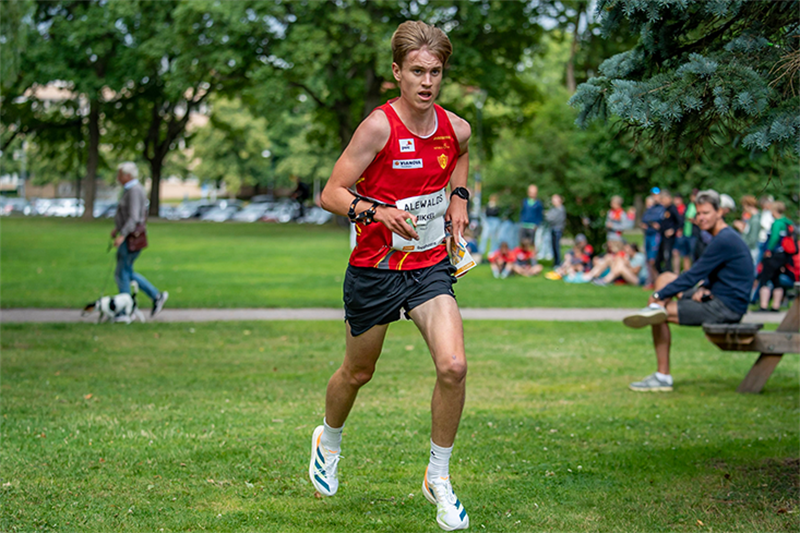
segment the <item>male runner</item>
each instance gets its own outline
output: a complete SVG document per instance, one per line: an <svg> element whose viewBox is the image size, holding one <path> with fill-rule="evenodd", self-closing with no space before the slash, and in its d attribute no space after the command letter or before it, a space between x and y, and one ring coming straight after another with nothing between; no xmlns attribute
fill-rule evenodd
<svg viewBox="0 0 800 533"><path fill-rule="evenodd" d="M447 531L468 528L468 515L453 491L449 477L449 462L465 398L466 361L461 317L452 290L455 268L450 264L445 245L445 222L452 224L452 235L457 238L468 224L467 204L469 196L467 189L469 123L433 103L439 93L444 68L453 49L444 32L420 21L403 22L392 36L393 74L400 87L401 96L377 108L362 122L336 164L320 199L325 210L350 217L357 225L357 245L351 255L344 283L346 330L346 350L343 363L328 382L324 424L314 429L309 474L313 485L322 495L333 496L338 488L337 467L340 456L342 429L360 388L371 379L390 323L399 319L402 311L415 323L430 349L437 375L431 404L432 420L430 460L421 489L427 499L437 505L437 523Z"/></svg>

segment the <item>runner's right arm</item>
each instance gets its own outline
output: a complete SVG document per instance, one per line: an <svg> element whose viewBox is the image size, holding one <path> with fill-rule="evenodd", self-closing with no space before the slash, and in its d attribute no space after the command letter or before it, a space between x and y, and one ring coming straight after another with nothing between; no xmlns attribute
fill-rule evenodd
<svg viewBox="0 0 800 533"><path fill-rule="evenodd" d="M360 124L347 147L337 161L330 177L322 193L320 201L323 208L333 213L346 216L354 197L350 189L353 187L376 156L384 147L391 133L388 120L383 112L374 112ZM410 219L416 224L416 217L408 212L387 206L379 206L375 212L374 220L382 223L391 231L407 239L418 239L418 234L405 220ZM373 203L367 200L362 200L356 205L355 212L359 214L369 209Z"/></svg>

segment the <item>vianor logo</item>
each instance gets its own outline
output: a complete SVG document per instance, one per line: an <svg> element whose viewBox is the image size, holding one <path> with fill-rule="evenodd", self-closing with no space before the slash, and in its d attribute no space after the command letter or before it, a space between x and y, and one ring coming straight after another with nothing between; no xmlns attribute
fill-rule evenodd
<svg viewBox="0 0 800 533"><path fill-rule="evenodd" d="M392 169L416 169L423 168L423 164L422 159L405 159L401 160L393 160L392 165Z"/></svg>

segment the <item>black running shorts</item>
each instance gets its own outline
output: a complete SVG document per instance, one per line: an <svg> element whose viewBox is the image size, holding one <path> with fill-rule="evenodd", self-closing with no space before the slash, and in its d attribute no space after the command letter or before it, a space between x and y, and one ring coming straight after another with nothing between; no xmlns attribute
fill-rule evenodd
<svg viewBox="0 0 800 533"><path fill-rule="evenodd" d="M457 281L455 277L456 268L446 258L437 264L426 268L403 271L394 271L348 265L344 282L343 298L345 306L345 320L349 323L352 336L358 336L374 326L387 324L401 319L401 308L406 314L416 307L440 295L445 294L455 298L452 286Z"/></svg>

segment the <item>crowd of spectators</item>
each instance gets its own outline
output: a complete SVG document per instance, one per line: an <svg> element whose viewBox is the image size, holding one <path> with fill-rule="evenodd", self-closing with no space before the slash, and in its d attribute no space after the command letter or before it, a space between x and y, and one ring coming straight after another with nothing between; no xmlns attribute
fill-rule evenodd
<svg viewBox="0 0 800 533"><path fill-rule="evenodd" d="M539 198L537 185L530 185L521 206L518 225L511 222L500 205L496 194L491 194L482 216L480 242L475 242L474 249L479 257L486 257L495 278L503 279L513 275L529 277L542 273L543 268L539 260L553 260L553 269L544 274L547 279L576 283L593 283L597 285L627 284L652 289L654 281L659 274L667 272L678 274L689 269L703 253L712 236L701 229L696 224L696 188L687 197L654 187L644 201L644 207L638 222L644 237L642 246L625 240L625 233L635 229L638 212L632 207L624 208L622 196L612 196L605 218L606 242L596 251L582 232L575 235L572 246L562 257L561 242L564 236L567 216L562 197L557 194L551 195L548 209ZM731 224L741 235L750 250L756 275L752 301L763 310L777 310L795 281L800 279L800 256L797 252L797 234L794 223L786 215L786 205L767 196L757 199L749 195L741 198L739 212L733 198L726 194L720 194L721 213L730 220L739 215Z"/></svg>

